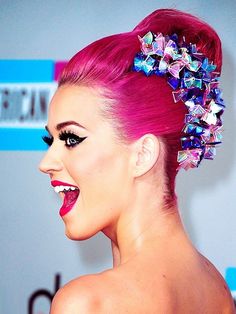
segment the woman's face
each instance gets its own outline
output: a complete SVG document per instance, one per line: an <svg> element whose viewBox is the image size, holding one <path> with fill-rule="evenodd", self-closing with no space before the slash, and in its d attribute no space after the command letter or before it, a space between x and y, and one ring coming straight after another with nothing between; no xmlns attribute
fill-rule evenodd
<svg viewBox="0 0 236 314"><path fill-rule="evenodd" d="M59 193L64 203L60 210L60 214L65 224L66 234L70 239L85 239L110 226L114 227L119 216L127 203L131 184L130 167L130 157L129 146L119 142L112 126L101 114L100 110L104 102L95 90L87 87L69 86L63 86L57 90L50 105L47 129L50 135L46 140L50 146L40 165L40 170L50 175L52 184Z"/></svg>

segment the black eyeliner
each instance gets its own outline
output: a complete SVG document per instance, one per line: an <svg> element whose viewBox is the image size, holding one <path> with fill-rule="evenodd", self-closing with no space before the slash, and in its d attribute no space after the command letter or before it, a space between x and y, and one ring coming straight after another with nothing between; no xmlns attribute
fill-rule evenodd
<svg viewBox="0 0 236 314"><path fill-rule="evenodd" d="M77 145L86 139L86 137L80 137L73 133L74 132L68 131L62 131L61 133L60 131L59 138L60 140L65 142L65 146L70 148L75 146ZM68 144L67 140L72 140L70 144Z"/></svg>

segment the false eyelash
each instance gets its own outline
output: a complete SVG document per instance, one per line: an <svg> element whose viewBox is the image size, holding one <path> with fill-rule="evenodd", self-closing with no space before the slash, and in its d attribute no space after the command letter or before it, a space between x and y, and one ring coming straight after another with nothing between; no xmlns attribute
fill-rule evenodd
<svg viewBox="0 0 236 314"><path fill-rule="evenodd" d="M51 146L53 142L53 137L49 136L42 136L42 140L49 146Z"/></svg>
<svg viewBox="0 0 236 314"><path fill-rule="evenodd" d="M68 131L63 131L59 134L59 138L60 140L65 142L65 146L69 148L71 148L77 145L86 139L86 137L80 137L73 133L74 132ZM74 142L69 143L68 144L68 140L72 140Z"/></svg>

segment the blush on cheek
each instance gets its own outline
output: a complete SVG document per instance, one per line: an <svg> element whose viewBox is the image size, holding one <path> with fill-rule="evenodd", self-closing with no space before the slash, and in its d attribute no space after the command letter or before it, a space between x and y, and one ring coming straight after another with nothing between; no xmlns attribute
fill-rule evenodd
<svg viewBox="0 0 236 314"><path fill-rule="evenodd" d="M74 178L78 176L78 180L83 178L85 176L89 176L97 174L98 175L105 173L109 176L109 172L113 170L114 166L114 158L115 157L110 154L106 156L105 153L101 152L97 155L96 152L91 153L90 151L90 153L83 157L84 156L79 156L74 162L69 164L67 168L69 171L70 175Z"/></svg>

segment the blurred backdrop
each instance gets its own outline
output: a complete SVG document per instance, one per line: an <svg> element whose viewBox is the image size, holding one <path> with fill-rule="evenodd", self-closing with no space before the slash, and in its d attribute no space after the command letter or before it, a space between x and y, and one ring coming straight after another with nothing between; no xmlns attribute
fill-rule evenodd
<svg viewBox="0 0 236 314"><path fill-rule="evenodd" d="M60 200L49 185L49 178L38 171L38 164L44 153L45 148L41 141L42 128L46 121L46 112L48 103L56 87L57 74L62 64L80 49L92 41L107 35L131 30L141 19L157 8L175 8L186 11L200 17L215 28L222 40L224 59L223 71L221 84L227 106L224 116L224 136L223 145L218 149L216 158L213 162L204 161L199 169L180 173L177 184L180 211L190 237L198 249L212 261L226 279L233 295L236 294L236 152L235 134L236 114L236 55L236 24L235 19L236 1L196 0L189 1L151 0L146 1L136 0L95 0L37 0L33 1L21 0L0 0L0 173L1 177L0 232L0 314L45 314L49 312L50 300L58 288L77 276L101 271L112 266L110 242L101 234L89 240L77 243L67 239L64 234L64 226L58 214Z"/></svg>

